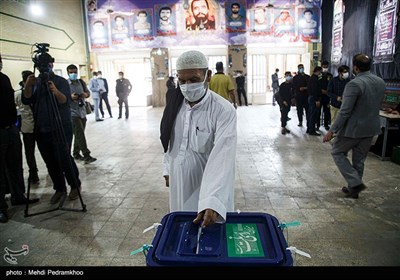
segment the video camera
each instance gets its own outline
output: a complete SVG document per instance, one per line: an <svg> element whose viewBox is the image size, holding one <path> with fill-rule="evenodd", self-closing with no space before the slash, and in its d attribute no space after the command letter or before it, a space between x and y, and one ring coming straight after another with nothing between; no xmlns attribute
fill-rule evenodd
<svg viewBox="0 0 400 280"><path fill-rule="evenodd" d="M47 73L48 75L49 71L49 63L53 63L55 58L51 57L47 52L50 50L48 48L50 45L46 43L35 43L34 45L38 49L34 51L32 56L32 60L34 63L34 67L38 69L41 74Z"/></svg>

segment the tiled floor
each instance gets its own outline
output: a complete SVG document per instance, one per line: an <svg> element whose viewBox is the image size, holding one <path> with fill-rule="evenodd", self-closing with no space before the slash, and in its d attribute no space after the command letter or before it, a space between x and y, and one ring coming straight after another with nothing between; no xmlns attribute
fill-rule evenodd
<svg viewBox="0 0 400 280"><path fill-rule="evenodd" d="M294 265L299 266L400 266L400 166L388 161L381 161L371 153L366 162L364 181L369 188L356 200L344 198L340 190L345 183L334 164L330 154L330 144L322 144L322 137L309 136L305 134L305 128L298 128L295 108L289 113L292 118L288 126L293 133L284 136L280 134L279 110L275 105L238 107L238 139L235 200L235 208L245 211L267 212L277 217L280 222L301 221L301 226L289 229L288 244L311 254L312 259L296 256ZM99 158L96 162L86 165L78 161L83 199L88 212L57 211L24 218L24 206L10 207L9 212L11 219L7 224L0 224L0 249L7 247L12 250L19 250L23 244L29 245L29 253L18 257L18 265L41 266L61 266L66 265L89 266L142 266L146 263L143 255L130 256L131 251L153 240L152 232L142 233L143 229L159 221L168 211L168 192L162 177L162 149L159 139L159 123L163 108L138 108L132 107L130 120L106 118L104 122L94 122L94 115L88 116L87 137L92 156ZM30 214L50 208L49 201L53 192L51 182L39 154L40 185L32 187L32 194L41 198L40 203L30 209ZM66 206L80 208L79 201L67 202ZM10 265L1 257L0 266Z"/></svg>

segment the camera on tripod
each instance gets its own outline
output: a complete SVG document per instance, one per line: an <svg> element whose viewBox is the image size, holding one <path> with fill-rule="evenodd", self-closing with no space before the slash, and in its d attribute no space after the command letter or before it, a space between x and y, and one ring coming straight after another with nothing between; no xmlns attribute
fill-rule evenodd
<svg viewBox="0 0 400 280"><path fill-rule="evenodd" d="M49 51L48 47L51 46L47 43L35 43L34 45L38 49L34 51L32 56L32 60L34 63L34 67L38 69L41 74L49 73L49 64L54 62L54 58L50 56L47 52Z"/></svg>

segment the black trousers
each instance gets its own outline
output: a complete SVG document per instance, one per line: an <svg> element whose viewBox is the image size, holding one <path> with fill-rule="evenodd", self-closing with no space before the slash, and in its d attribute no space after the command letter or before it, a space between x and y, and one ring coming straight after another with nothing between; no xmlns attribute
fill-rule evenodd
<svg viewBox="0 0 400 280"><path fill-rule="evenodd" d="M106 105L107 110L111 118L112 116L111 108L110 106L108 98L108 94L101 94L99 108L102 115L104 118L103 104L102 106L103 102L103 99Z"/></svg>
<svg viewBox="0 0 400 280"><path fill-rule="evenodd" d="M248 102L246 92L244 88L238 88L237 90L238 98L238 102L240 106L242 105L241 96L242 94L245 102L245 105L248 106Z"/></svg>
<svg viewBox="0 0 400 280"><path fill-rule="evenodd" d="M119 117L122 117L122 105L125 104L125 117L128 118L129 116L129 110L128 99L128 95L120 95L118 100L119 108Z"/></svg>
<svg viewBox="0 0 400 280"><path fill-rule="evenodd" d="M65 178L72 189L75 188L80 187L81 183L79 179L79 172L75 162L71 155L72 133L72 123L67 125L63 125L66 141L68 143L62 143L59 138L54 132L45 133L37 132L37 142L39 150L46 165L49 174L54 184L53 188L57 191L66 192L66 187Z"/></svg>
<svg viewBox="0 0 400 280"><path fill-rule="evenodd" d="M317 107L316 104L316 100L313 95L308 97L309 105L309 113L307 123L307 133L315 133L316 131L316 124L318 112L319 112Z"/></svg>
<svg viewBox="0 0 400 280"><path fill-rule="evenodd" d="M280 106L281 116L281 127L284 128L286 127L288 118L288 114L290 110L290 104L289 102L289 106L285 106L282 102L281 108Z"/></svg>
<svg viewBox="0 0 400 280"><path fill-rule="evenodd" d="M0 128L0 210L4 211L9 207L5 201L5 194L10 192L12 197L20 200L25 192L25 187L23 175L22 150L22 144L18 128L14 125L7 128Z"/></svg>
<svg viewBox="0 0 400 280"><path fill-rule="evenodd" d="M329 106L330 98L326 95L322 95L320 108L318 108L318 113L316 123L316 127L319 128L321 124L321 112L323 112L323 126L325 127L329 126L331 118L331 115Z"/></svg>
<svg viewBox="0 0 400 280"><path fill-rule="evenodd" d="M29 170L29 176L32 177L37 177L38 170L35 155L35 150L36 142L34 133L22 133L23 137L23 141L25 150L25 156Z"/></svg>
<svg viewBox="0 0 400 280"><path fill-rule="evenodd" d="M296 100L296 106L299 123L302 123L303 121L303 113L305 111L307 123L308 121L309 112L308 95L306 94L298 93L295 98ZM303 110L304 108L304 111Z"/></svg>

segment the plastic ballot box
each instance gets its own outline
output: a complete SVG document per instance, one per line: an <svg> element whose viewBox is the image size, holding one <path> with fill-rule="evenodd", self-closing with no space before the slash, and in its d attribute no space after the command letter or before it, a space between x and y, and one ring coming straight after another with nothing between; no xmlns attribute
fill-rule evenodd
<svg viewBox="0 0 400 280"><path fill-rule="evenodd" d="M292 266L293 260L282 231L277 220L274 216L264 213L228 213L226 223L213 225L202 229L199 225L193 224L193 220L198 215L194 212L172 212L163 218L154 238L151 247L146 256L147 266L208 266L212 265L227 266Z"/></svg>

